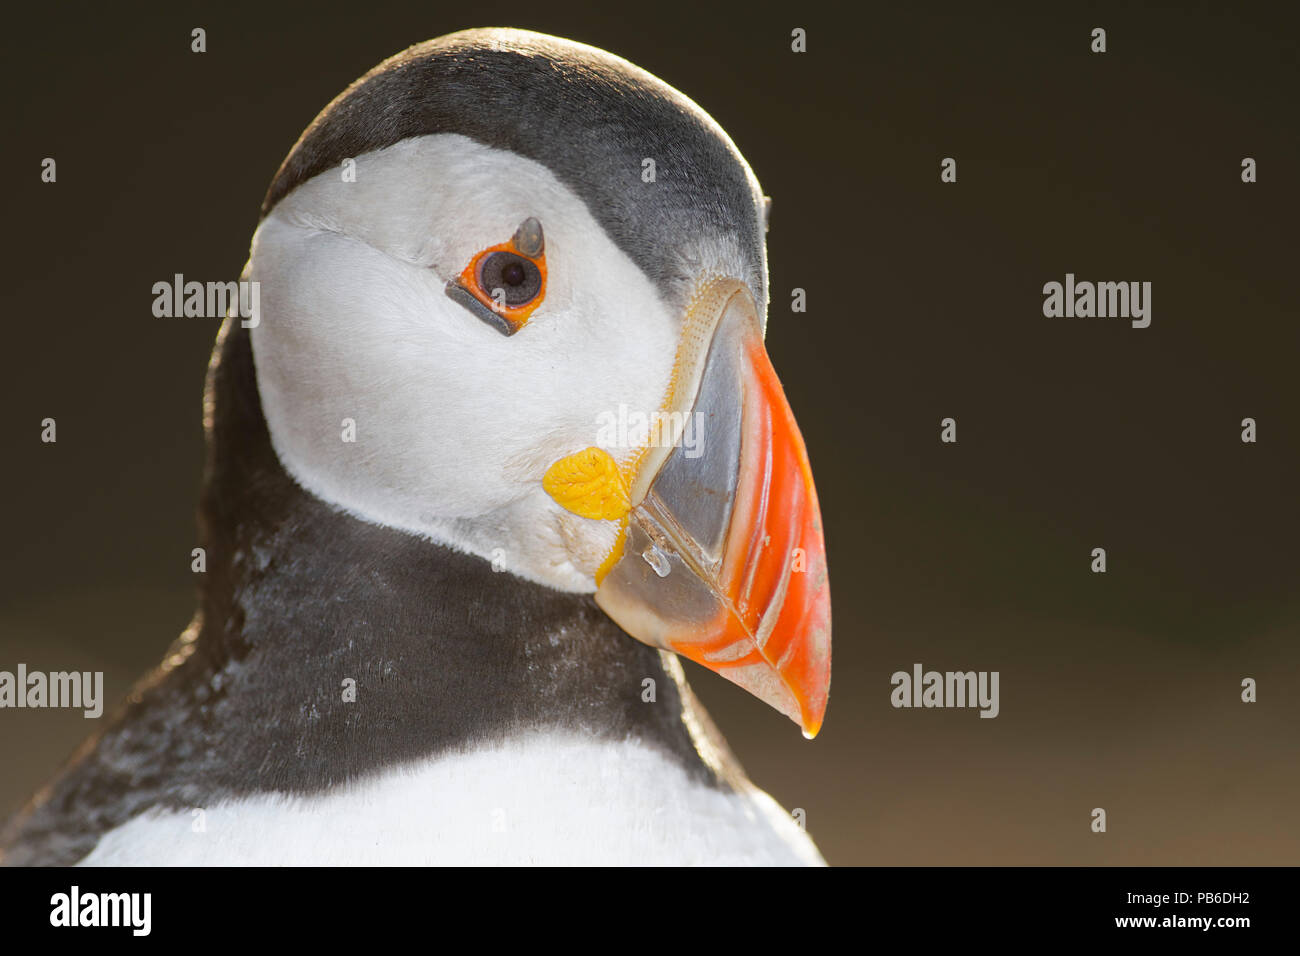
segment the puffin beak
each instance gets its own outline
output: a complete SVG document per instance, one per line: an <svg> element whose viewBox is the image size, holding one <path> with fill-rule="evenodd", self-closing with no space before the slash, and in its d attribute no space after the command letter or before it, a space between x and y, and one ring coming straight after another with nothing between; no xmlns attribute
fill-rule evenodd
<svg viewBox="0 0 1300 956"><path fill-rule="evenodd" d="M796 721L809 739L821 729L830 679L830 599L819 506L804 442L766 352L754 300L743 282L717 279L695 298L686 321L663 428L634 464L628 485L628 522L621 543L598 577L597 604L627 632L647 644L676 652L728 678Z"/></svg>

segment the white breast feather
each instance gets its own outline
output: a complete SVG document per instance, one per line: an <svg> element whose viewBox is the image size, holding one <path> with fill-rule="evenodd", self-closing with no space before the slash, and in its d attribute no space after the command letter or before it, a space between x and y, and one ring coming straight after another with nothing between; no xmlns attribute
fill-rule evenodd
<svg viewBox="0 0 1300 956"><path fill-rule="evenodd" d="M319 796L260 795L187 811L152 812L106 834L82 865L818 865L823 862L811 840L771 798L755 788L737 795L694 782L675 761L637 742L604 742L569 736L538 735L527 740L431 760Z"/></svg>

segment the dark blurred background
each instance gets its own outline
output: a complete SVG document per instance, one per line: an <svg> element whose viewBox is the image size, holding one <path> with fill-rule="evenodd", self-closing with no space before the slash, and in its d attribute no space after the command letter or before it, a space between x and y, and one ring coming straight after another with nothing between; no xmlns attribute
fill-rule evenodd
<svg viewBox="0 0 1300 956"><path fill-rule="evenodd" d="M151 285L177 272L205 280L237 277L268 181L302 129L351 79L409 44L471 25L519 25L582 40L624 56L689 94L729 131L773 199L769 348L809 445L824 512L834 598L834 684L824 732L809 744L785 718L691 664L692 681L753 778L786 806L806 809L808 826L831 863L950 864L1207 864L1300 862L1300 595L1300 389L1297 385L1297 5L1062 6L1051 11L791 4L768 14L751 4L494 3L480 12L462 4L370 1L362 4L159 5L28 6L6 11L5 260L0 489L9 503L0 556L0 669L102 669L115 703L190 619L194 512L202 462L201 385L217 321L153 319ZM0 711L0 815L17 807L95 726L74 711ZM972 710L893 710L889 676L918 662L937 670L1000 670L1001 716L987 721ZM1153 325L1142 331L1114 319L1044 319L1041 287L1069 271L1081 279L1152 281ZM939 443L940 419L957 418L959 443ZM1091 808L1107 808L1109 833L1090 833ZM39 442L42 418L58 419L57 445ZM1092 548L1107 548L1109 573L1089 572ZM58 184L39 182L43 157L57 158ZM957 159L958 183L940 183L941 158ZM208 53L190 53L192 27L207 29ZM1089 52L1092 28L1107 29L1108 53ZM791 288L807 289L808 312L790 313ZM1259 703L1240 702L1240 681L1258 680ZM1258 420L1258 444L1239 441L1245 416ZM790 52L792 28L807 29L808 53ZM1259 183L1241 183L1240 162L1257 159Z"/></svg>

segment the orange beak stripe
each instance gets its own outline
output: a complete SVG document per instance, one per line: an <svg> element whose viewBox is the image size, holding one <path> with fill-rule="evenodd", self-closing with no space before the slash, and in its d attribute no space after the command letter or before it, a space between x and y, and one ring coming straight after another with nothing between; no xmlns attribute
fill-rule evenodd
<svg viewBox="0 0 1300 956"><path fill-rule="evenodd" d="M820 730L828 699L830 672L830 595L819 506L805 444L761 340L754 338L747 345L744 457L720 580L725 606L709 625L669 639L673 650L733 680L797 720L809 738Z"/></svg>

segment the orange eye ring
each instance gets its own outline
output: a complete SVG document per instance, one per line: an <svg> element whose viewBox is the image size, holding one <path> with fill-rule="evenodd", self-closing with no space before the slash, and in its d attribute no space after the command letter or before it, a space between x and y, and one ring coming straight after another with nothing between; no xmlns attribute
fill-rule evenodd
<svg viewBox="0 0 1300 956"><path fill-rule="evenodd" d="M465 305L479 317L506 335L512 335L525 325L529 317L545 298L547 272L541 223L536 218L528 218L509 241L482 250L473 257L457 278L448 284L447 291L450 296Z"/></svg>

